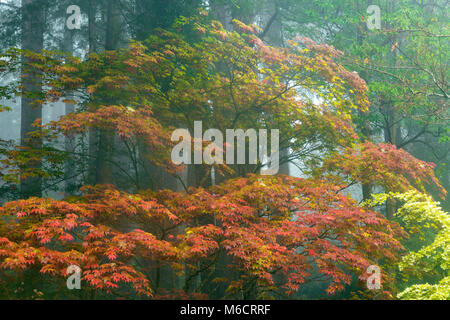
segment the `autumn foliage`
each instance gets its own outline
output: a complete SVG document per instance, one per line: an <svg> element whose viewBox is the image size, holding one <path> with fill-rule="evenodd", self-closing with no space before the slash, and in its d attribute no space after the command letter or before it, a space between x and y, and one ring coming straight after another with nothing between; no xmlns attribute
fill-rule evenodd
<svg viewBox="0 0 450 320"><path fill-rule="evenodd" d="M16 72L25 53L45 83L36 100L40 104L72 95L70 101L78 105L77 111L38 128L34 134L50 144L64 137L85 143L91 131L114 137L107 142L127 155L133 164L129 169L115 170L116 175L132 183L124 184L116 176L110 184L88 186L82 174L91 161L84 152L68 152L55 147L32 150L17 147L0 149L4 156L0 161L9 184L32 175L58 180L67 159L75 159L73 171L78 172L84 187L61 200L33 197L5 203L0 209L0 284L6 297L23 296L29 298L101 298L110 297L175 298L291 298L305 283L326 282L326 294L333 295L351 286L355 295L372 296L365 288L366 270L369 265L383 265L383 290L376 293L378 298L393 298L395 293L394 276L389 273L404 251L402 241L407 235L396 222L387 220L381 213L361 207L355 200L341 192L351 183L378 185L390 191L404 191L413 187L425 191L428 185L440 187L430 164L418 161L405 151L386 144L352 143L359 137L353 121L355 112L364 112L368 109L367 86L357 74L350 72L337 62L343 53L327 45L320 45L307 38L293 39L287 48L270 47L259 38L257 27L234 21L236 31L226 31L217 21L205 22L202 17L178 20L172 31L160 30L144 42L132 42L127 48L92 55L85 61L55 52L34 53L11 50L4 57L8 72ZM178 192L147 184L141 176L149 170L163 170L176 177L183 168L170 163L170 134L173 128L192 128L194 119L220 130L236 128L277 128L283 138L280 148L291 148L292 158L311 165L310 177L259 176L260 166L229 166L220 171L221 183L211 187L211 166L194 167L195 181ZM68 265L78 265L83 271L81 292L69 292L64 288ZM1 88L6 92L19 95L33 95L24 91L20 81ZM23 171L29 161L43 160L51 166ZM26 283L18 292L17 284Z"/></svg>
<svg viewBox="0 0 450 320"><path fill-rule="evenodd" d="M378 213L357 207L351 198L336 193L336 187L323 182L282 176L268 177L252 176L231 181L210 190L192 188L188 195L167 191L132 195L107 186L84 188L82 196L61 201L33 198L8 203L1 209L2 218L14 219L16 223L1 224L0 255L2 269L22 273L27 270L54 276L53 281L63 282L67 265L79 265L83 271L83 283L100 292L113 294L117 292L124 294L128 290L151 297L164 289L154 273L164 266L170 266L174 272L185 274L183 288L187 292L201 293L192 288L199 262L203 267L201 273L210 277L209 282L224 284L229 297L249 297L248 287L256 287L256 297L272 297L276 294L293 294L304 282L321 280L329 282L327 293L332 294L352 282L352 273L364 280L367 267L380 259L390 263L395 262L402 247L398 239L404 235L397 224L388 222ZM231 278L220 278L217 273L218 262L221 256L228 258L225 268L233 270ZM318 274L311 276L315 267Z"/></svg>

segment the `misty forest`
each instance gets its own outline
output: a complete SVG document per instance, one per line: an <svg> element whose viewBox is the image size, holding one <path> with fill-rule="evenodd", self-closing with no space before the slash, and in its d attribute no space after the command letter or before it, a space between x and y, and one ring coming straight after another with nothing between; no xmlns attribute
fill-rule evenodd
<svg viewBox="0 0 450 320"><path fill-rule="evenodd" d="M152 299L309 300L313 299L366 300L450 300L450 115L448 103L449 1L443 0L0 0L0 299L52 300L57 299Z"/></svg>

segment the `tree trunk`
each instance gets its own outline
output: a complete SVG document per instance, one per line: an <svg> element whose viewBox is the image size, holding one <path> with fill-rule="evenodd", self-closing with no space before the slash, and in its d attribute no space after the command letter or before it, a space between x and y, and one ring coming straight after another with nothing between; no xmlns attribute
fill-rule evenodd
<svg viewBox="0 0 450 320"><path fill-rule="evenodd" d="M21 45L23 50L30 50L34 52L38 52L42 51L43 47L44 19L44 10L43 1L35 0L22 0L22 32ZM34 103L32 99L23 96L21 100L21 145L33 149L40 149L42 146L42 139L38 138L29 139L29 133L38 129L32 125L37 119L39 124L42 124L42 105ZM42 181L40 177L29 177L21 180L20 187L22 197L26 198L32 196L42 196ZM22 70L22 74L24 82L24 92L39 92L42 88L42 84L39 78L33 70ZM35 161L29 165L30 168L39 169L42 165L41 161ZM27 58L23 58L25 63L30 61Z"/></svg>
<svg viewBox="0 0 450 320"><path fill-rule="evenodd" d="M91 128L88 133L88 151L89 155L88 162L88 177L87 179L89 184L96 184L96 162L95 160L98 153L98 130ZM95 0L90 0L88 4L88 28L89 50L89 54L96 53L98 52L97 41L97 34L96 21L97 7L95 4Z"/></svg>
<svg viewBox="0 0 450 320"><path fill-rule="evenodd" d="M97 11L96 9L95 0L90 0L88 4L88 32L89 50L89 54L98 52L97 47L97 36L96 21L95 19Z"/></svg>
<svg viewBox="0 0 450 320"><path fill-rule="evenodd" d="M109 0L107 10L107 24L106 35L105 50L115 50L119 48L120 38L120 29L121 25L120 12L119 4L118 0Z"/></svg>
<svg viewBox="0 0 450 320"><path fill-rule="evenodd" d="M211 15L217 20L221 22L225 30L231 31L232 29L232 21L233 19L230 5L226 4L226 2L225 1L217 0L211 0L209 1L210 5Z"/></svg>
<svg viewBox="0 0 450 320"><path fill-rule="evenodd" d="M274 6L271 2L270 5L267 9L268 14L264 15L264 39L272 46L279 47L283 47L284 43L282 27L282 22L279 15L279 9L276 2ZM279 152L280 163L279 170L278 174L290 175L290 161L285 161L282 159L288 159L290 153L289 148L282 148Z"/></svg>
<svg viewBox="0 0 450 320"><path fill-rule="evenodd" d="M390 143L396 146L400 145L401 141L401 135L400 116L394 106L392 101L387 101L385 105L388 120L384 131L385 135L385 141ZM386 218L390 220L392 219L396 210L396 204L395 200L386 200ZM397 50L393 47L388 55L388 63L395 67L398 67L399 61L398 57ZM397 45L401 46L402 39L400 35L397 38L393 40ZM392 8L392 12L395 12L395 1L391 3Z"/></svg>
<svg viewBox="0 0 450 320"><path fill-rule="evenodd" d="M115 133L110 130L93 130L92 134L97 143L97 148L95 156L95 171L94 184L113 184L113 170L111 162L114 148L114 139ZM118 49L120 41L120 29L121 23L119 5L118 0L109 0L107 7L106 33L105 50L114 50ZM110 104L114 104L114 101L109 101Z"/></svg>
<svg viewBox="0 0 450 320"><path fill-rule="evenodd" d="M74 191L76 180L73 171L75 164L71 155L65 165L64 179L65 183L65 190L66 196L70 194ZM64 51L72 54L74 50L73 45L73 33L74 32L65 27L64 36L64 40L63 49ZM65 151L71 154L75 152L74 138L66 137L65 142ZM65 102L65 115L75 112L75 105L69 102Z"/></svg>

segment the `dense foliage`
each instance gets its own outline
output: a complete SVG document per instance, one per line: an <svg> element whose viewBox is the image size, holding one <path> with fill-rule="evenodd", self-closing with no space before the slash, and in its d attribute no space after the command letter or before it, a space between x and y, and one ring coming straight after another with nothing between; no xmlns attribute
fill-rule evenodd
<svg viewBox="0 0 450 320"><path fill-rule="evenodd" d="M370 206L378 205L384 202L388 199L393 199L401 201L401 205L396 214L396 215L411 234L419 239L422 246L416 251L412 251L402 257L402 261L399 264L399 271L406 271L420 279L426 278L437 283L435 284L415 284L408 287L397 295L402 299L439 300L447 300L450 298L449 283L449 251L450 240L449 236L450 216L440 208L438 203L434 202L430 196L413 191L404 193L377 194L374 200L369 201Z"/></svg>
<svg viewBox="0 0 450 320"><path fill-rule="evenodd" d="M449 216L435 200L447 198L445 154L437 165L429 157L417 158L419 138L426 137L433 150L443 148L447 142L445 69L442 65L443 45L434 20L408 37L397 36L404 31L390 29L392 37L387 50L376 47L386 35L382 32L370 35L361 25L361 16L356 14L357 40L349 46L346 35L351 34L340 12L354 12L354 3L309 1L299 19L293 18L300 2L280 1L265 27L253 24L252 13L258 10L254 1L241 1L229 10L219 0L209 4L218 11L180 4L154 24L147 21L144 4L127 7L122 13L126 19L140 6L144 16L132 17L127 30L135 38L122 45L117 37L118 1L111 0L104 12L89 1L89 53L80 59L74 50L37 50L25 45L5 50L0 57L0 97L8 101L20 97L23 110L37 110L50 103L64 103L68 112L55 120L43 122L41 117L26 117L30 126L21 126L21 143L0 140L0 298L53 299L151 298L156 299L202 298L225 299L338 298L369 299L449 299ZM176 165L171 161L172 132L179 127L194 133L194 121L202 121L204 129L217 128L225 137L226 129L278 129L280 133L280 166L297 166L299 173L295 177L286 172L271 176L260 174L266 164L260 158L256 163ZM401 13L419 15L414 5L405 5L402 10L395 8L388 15L388 25L398 23L404 30L429 21L431 13L425 12L422 19L405 18ZM73 264L81 269L82 290L67 290L67 268ZM367 285L369 265L381 267L381 289L370 290ZM97 49L96 9L106 24L104 51ZM281 35L295 35L282 43L269 30L275 23ZM319 23L317 5L327 18ZM203 151L212 142L202 137ZM426 54L426 62L417 61L418 54ZM315 37L319 32L332 46ZM11 109L0 105L0 116ZM215 150L227 150L225 142ZM335 17L327 14L330 9L337 12ZM307 26L300 34L295 27Z"/></svg>

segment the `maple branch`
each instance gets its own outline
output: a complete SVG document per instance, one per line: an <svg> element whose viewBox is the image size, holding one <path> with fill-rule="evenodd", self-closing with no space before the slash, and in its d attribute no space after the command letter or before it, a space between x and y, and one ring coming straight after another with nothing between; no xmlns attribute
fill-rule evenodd
<svg viewBox="0 0 450 320"><path fill-rule="evenodd" d="M396 147L401 148L402 148L407 145L413 142L418 138L424 134L426 133L427 128L428 124L424 126L421 131L420 131L415 135L409 139L401 143Z"/></svg>
<svg viewBox="0 0 450 320"><path fill-rule="evenodd" d="M272 15L263 31L259 36L260 39L263 39L267 33L270 29L272 25L276 19L278 15L280 10L279 11L279 6L277 1L276 0L274 4L275 8L275 11L273 15Z"/></svg>
<svg viewBox="0 0 450 320"><path fill-rule="evenodd" d="M5 6L12 9L20 9L20 7L13 5L8 3L0 2L0 6Z"/></svg>
<svg viewBox="0 0 450 320"><path fill-rule="evenodd" d="M181 177L177 174L173 175L180 181L186 193L189 193L189 189L188 188Z"/></svg>
<svg viewBox="0 0 450 320"><path fill-rule="evenodd" d="M210 255L210 257L216 255L216 259L215 259L209 264L201 268L197 268L196 272L195 272L189 276L186 280L184 290L187 292L189 289L189 282L194 278L211 267L212 265L216 263L218 254L216 253L221 251L219 250Z"/></svg>

